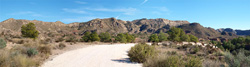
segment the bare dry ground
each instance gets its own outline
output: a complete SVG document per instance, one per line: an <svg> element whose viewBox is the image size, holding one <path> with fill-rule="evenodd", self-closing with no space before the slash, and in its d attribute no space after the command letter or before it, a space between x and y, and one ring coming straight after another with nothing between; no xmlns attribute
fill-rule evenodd
<svg viewBox="0 0 250 67"><path fill-rule="evenodd" d="M130 62L128 55L127 57L127 52L131 47L135 45L135 44L130 43L132 44L117 44L109 45L111 44L105 45L91 45L87 47L83 47L78 49L69 51L58 55L51 59L45 62L42 66L43 67L142 67L142 64Z"/></svg>

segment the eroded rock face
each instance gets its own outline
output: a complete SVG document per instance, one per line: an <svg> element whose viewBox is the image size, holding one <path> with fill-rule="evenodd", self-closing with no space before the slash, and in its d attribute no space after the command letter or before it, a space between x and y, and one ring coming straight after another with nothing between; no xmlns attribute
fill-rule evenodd
<svg viewBox="0 0 250 67"><path fill-rule="evenodd" d="M224 28L226 29L222 28L221 29L217 29L217 31L222 33L222 34L226 32L230 34L228 35L232 34L233 35L241 35L246 36L250 35L250 30L236 30L229 28Z"/></svg>
<svg viewBox="0 0 250 67"><path fill-rule="evenodd" d="M114 18L110 18L106 19L95 19L84 23L80 23L78 30L80 30L79 34L80 33L83 33L87 31L96 31L98 33L104 32L115 33L124 33L128 32L127 27L125 25L127 22L126 21L118 20Z"/></svg>
<svg viewBox="0 0 250 67"><path fill-rule="evenodd" d="M178 27L184 29L185 32L189 34L192 34L199 37L199 38L216 37L220 36L222 34L212 28L206 28L201 25L198 23L190 23L187 21L174 21L166 19L159 18L157 19L141 19L130 21L125 21L113 18L99 19L94 19L87 22L78 23L78 22L67 24L65 24L59 21L53 22L46 22L34 20L18 20L11 18L0 23L0 33L14 35L21 35L21 26L25 24L27 24L31 22L35 24L39 32L39 36L42 37L51 37L47 35L54 34L63 35L72 34L76 35L81 36L87 31L91 31L91 32L95 31L98 33L104 32L108 32L112 34L125 33L135 34L140 33L152 34L153 33L167 32L171 27Z"/></svg>
<svg viewBox="0 0 250 67"><path fill-rule="evenodd" d="M108 18L106 19L95 19L85 23L80 23L79 31L80 30L82 31L80 32L91 31L97 31L98 33L102 32L119 33L128 33L126 32L131 33L154 33L158 31L160 30L158 29L164 29L164 28L169 29L165 27L176 26L177 26L185 24L189 24L189 22L185 21L172 21L165 19L142 19L131 21L124 21L113 18ZM167 30L163 30L165 31Z"/></svg>

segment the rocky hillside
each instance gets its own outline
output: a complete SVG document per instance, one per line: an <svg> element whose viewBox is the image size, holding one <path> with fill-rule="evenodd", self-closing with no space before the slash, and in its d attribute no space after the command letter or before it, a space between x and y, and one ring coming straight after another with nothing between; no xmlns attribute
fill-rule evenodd
<svg viewBox="0 0 250 67"><path fill-rule="evenodd" d="M133 34L142 33L149 34L162 32L166 32L172 27L178 27L184 29L185 32L189 34L192 34L199 37L199 38L203 38L207 39L209 37L218 37L222 36L220 32L217 31L212 28L206 28L201 25L197 23L190 23L187 21L174 21L166 19L159 18L157 19L141 19L130 21L125 21L113 18L99 19L94 19L87 22L65 24L59 21L55 22L46 22L34 20L18 20L11 18L12 19L8 19L0 23L0 33L2 32L3 35L7 35L20 36L21 34L21 27L24 23L25 24L32 22L35 23L36 26L38 31L39 31L40 37L50 37L49 35L53 34L58 35L72 34L76 35L80 35L80 36L87 31L95 31L98 33L104 32L108 32L113 34L122 33L129 33Z"/></svg>
<svg viewBox="0 0 250 67"><path fill-rule="evenodd" d="M125 21L113 18L108 18L106 19L95 19L84 23L84 22L79 24L79 29L81 34L82 33L86 31L97 31L98 33L102 32L119 33L127 33L125 32L132 33L154 33L158 31L160 29L164 28L169 29L170 26L177 26L185 24L189 24L189 22L187 21L173 21L165 19L140 19L132 21Z"/></svg>
<svg viewBox="0 0 250 67"><path fill-rule="evenodd" d="M240 35L246 36L250 35L250 30L236 30L229 28L224 28L226 29L222 28L221 29L217 29L218 32L224 33L228 33L231 34L229 33Z"/></svg>
<svg viewBox="0 0 250 67"><path fill-rule="evenodd" d="M72 33L73 30L77 30L78 28L79 23L65 24L59 21L55 22L46 22L34 20L18 20L11 18L9 19L8 19L0 23L0 30L1 34L5 35L20 36L21 34L21 26L23 25L31 22L35 24L36 25L36 29L39 31L40 37L47 36L47 34L53 34L51 33L56 34L61 33L65 34Z"/></svg>

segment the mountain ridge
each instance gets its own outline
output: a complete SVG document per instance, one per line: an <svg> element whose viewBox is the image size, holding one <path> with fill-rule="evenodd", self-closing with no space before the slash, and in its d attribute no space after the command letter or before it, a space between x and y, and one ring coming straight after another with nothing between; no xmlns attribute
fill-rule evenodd
<svg viewBox="0 0 250 67"><path fill-rule="evenodd" d="M125 21L118 19L114 18L110 18L100 19L99 18L90 20L90 21L78 23L80 22L77 22L68 24L64 24L64 23L60 21L52 22L46 22L35 20L27 20L10 18L0 23L0 33L18 36L22 35L21 34L20 30L22 25L25 24L32 22L35 23L36 26L41 35L41 37L49 37L45 35L47 35L52 33L55 34L64 34L64 35L68 34L72 34L81 36L87 31L91 31L91 32L95 31L98 33L104 32L108 32L115 35L116 34L121 33L140 34L138 33L150 34L162 32L166 32L172 27L176 27L181 28L188 34L192 34L200 38L209 39L208 37L214 37L212 38L220 37L224 37L224 35L221 35L221 32L215 30L215 29L208 27L204 27L198 23L191 23L187 21L181 20L177 20L175 21L161 18L153 19L145 19L147 18L132 20L134 21ZM225 37L229 36L229 35L225 35ZM230 35L232 36L234 36L235 35Z"/></svg>

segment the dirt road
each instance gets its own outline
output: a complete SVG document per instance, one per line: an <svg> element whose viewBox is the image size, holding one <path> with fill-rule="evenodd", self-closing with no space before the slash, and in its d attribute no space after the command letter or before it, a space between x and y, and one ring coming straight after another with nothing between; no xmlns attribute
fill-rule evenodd
<svg viewBox="0 0 250 67"><path fill-rule="evenodd" d="M117 44L113 45L96 45L87 47L74 50L66 52L55 57L53 59L46 62L41 66L43 67L141 67L142 65L143 64L134 63L130 62L127 55L127 51L133 46L135 45L133 44Z"/></svg>

